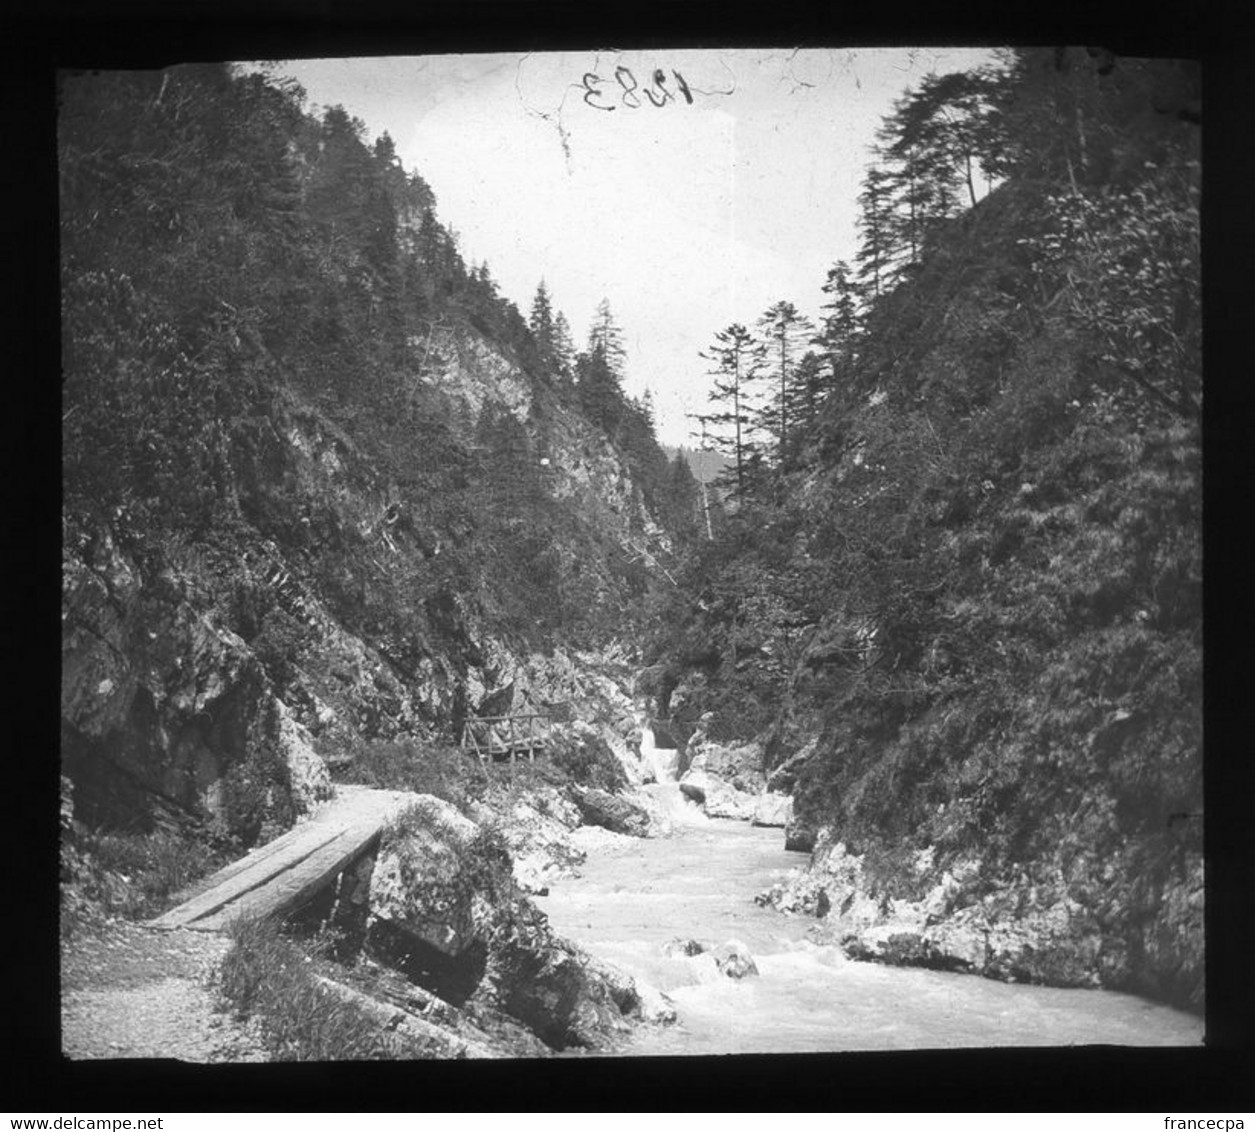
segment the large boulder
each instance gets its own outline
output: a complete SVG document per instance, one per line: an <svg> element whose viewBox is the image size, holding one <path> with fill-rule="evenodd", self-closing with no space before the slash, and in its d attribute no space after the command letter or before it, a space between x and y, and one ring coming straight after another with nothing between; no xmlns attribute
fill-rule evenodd
<svg viewBox="0 0 1255 1132"><path fill-rule="evenodd" d="M652 768L645 766L639 756L640 735L638 729L633 728L625 735L606 723L599 728L600 737L606 746L620 763L628 785L636 787L654 779Z"/></svg>
<svg viewBox="0 0 1255 1132"><path fill-rule="evenodd" d="M752 819L752 825L764 827L787 827L792 815L792 797L784 794L765 793L756 798Z"/></svg>
<svg viewBox="0 0 1255 1132"><path fill-rule="evenodd" d="M707 740L694 750L690 742L691 760L689 769L700 769L722 780L743 793L758 794L765 788L766 780L762 767L764 754L762 745L756 742L736 745L724 745Z"/></svg>
<svg viewBox="0 0 1255 1132"><path fill-rule="evenodd" d="M470 996L484 974L488 948L500 910L513 896L509 860L494 852L478 826L446 802L429 795L416 795L414 802L383 835L371 879L368 945L375 956L404 972L413 981L458 1004Z"/></svg>
<svg viewBox="0 0 1255 1132"><path fill-rule="evenodd" d="M371 906L367 942L371 954L453 1005L498 1011L519 1021L551 1048L596 1047L640 1017L641 1003L631 978L598 962L552 932L546 917L516 890L509 851L499 836L481 828L447 803L431 796L416 795L413 805L383 834L371 880Z"/></svg>
<svg viewBox="0 0 1255 1132"><path fill-rule="evenodd" d="M576 788L572 795L584 824L597 826L616 833L639 837L648 836L651 824L649 814L641 807L630 801L601 790Z"/></svg>
<svg viewBox="0 0 1255 1132"><path fill-rule="evenodd" d="M715 818L750 821L754 815L756 803L756 796L742 791L713 776L708 776L704 805L704 811L708 817Z"/></svg>
<svg viewBox="0 0 1255 1132"><path fill-rule="evenodd" d="M521 1021L552 1049L593 1048L605 1043L608 1037L629 1030L632 1020L641 1017L641 1002L631 978L604 965L568 941L553 934L546 917L527 901L518 903L494 935L485 981L476 997Z"/></svg>

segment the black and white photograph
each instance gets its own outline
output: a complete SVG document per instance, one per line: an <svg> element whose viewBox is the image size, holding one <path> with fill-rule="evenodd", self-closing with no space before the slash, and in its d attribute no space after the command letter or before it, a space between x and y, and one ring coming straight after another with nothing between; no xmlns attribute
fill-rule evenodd
<svg viewBox="0 0 1255 1132"><path fill-rule="evenodd" d="M1085 46L612 47L173 62L159 67L60 68L56 84L61 493L59 950L61 1055L72 1062L162 1059L197 1064L653 1058L1085 1047L1201 1049L1207 1036L1203 762L1202 75L1199 61Z"/></svg>

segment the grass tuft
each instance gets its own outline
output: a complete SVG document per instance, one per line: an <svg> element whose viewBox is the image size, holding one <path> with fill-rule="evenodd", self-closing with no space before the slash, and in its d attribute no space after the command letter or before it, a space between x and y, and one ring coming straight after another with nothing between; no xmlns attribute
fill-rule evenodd
<svg viewBox="0 0 1255 1132"><path fill-rule="evenodd" d="M219 975L219 994L225 1005L241 1020L251 1017L258 1021L266 1045L275 1061L381 1060L416 1056L399 1037L386 1031L364 1009L331 993L313 978L318 961L283 936L274 920L239 921L231 930L233 945L225 957Z"/></svg>

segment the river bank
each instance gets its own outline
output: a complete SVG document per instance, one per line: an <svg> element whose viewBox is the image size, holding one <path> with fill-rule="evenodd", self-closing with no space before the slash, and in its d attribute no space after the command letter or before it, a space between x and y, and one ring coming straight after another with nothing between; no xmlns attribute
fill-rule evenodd
<svg viewBox="0 0 1255 1132"><path fill-rule="evenodd" d="M554 881L547 896L536 899L557 932L668 996L679 1014L675 1026L639 1028L620 1055L676 1055L1075 1045L1198 1046L1203 1040L1203 1019L1138 997L1104 991L1019 985L946 972L892 968L849 960L834 946L818 946L807 937L815 920L755 905L754 896L805 863L805 855L784 850L780 830L706 818L684 802L673 782L645 788L671 819L671 835L652 839L604 838L590 851L577 876ZM734 981L714 970L707 957L668 953L668 943L692 938L710 948L737 939L752 955L759 974Z"/></svg>

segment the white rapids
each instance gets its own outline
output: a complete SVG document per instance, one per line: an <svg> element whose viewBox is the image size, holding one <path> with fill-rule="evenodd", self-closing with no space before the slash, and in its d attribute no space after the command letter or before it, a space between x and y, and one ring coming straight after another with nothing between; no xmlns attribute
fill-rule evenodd
<svg viewBox="0 0 1255 1132"><path fill-rule="evenodd" d="M786 915L754 904L753 896L807 861L804 855L784 851L781 830L707 818L683 797L674 781L676 752L655 747L649 729L641 749L659 781L643 788L671 819L672 836L652 839L614 838L598 842L577 877L552 883L549 896L536 898L557 931L668 995L679 1013L676 1025L640 1027L624 1055L719 1054L1098 1044L1138 1046L1198 1045L1204 1036L1201 1018L1133 996L1102 991L1011 985L977 977L852 962L835 947L815 945L805 937L811 918ZM711 947L735 938L749 948L760 974L735 981L716 973L708 957L667 953L666 944L675 939L696 939Z"/></svg>

